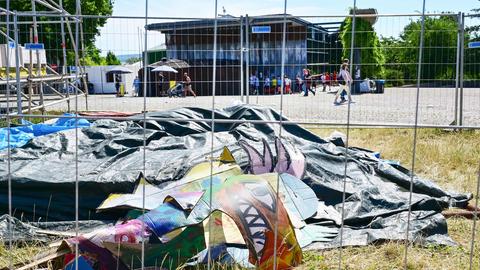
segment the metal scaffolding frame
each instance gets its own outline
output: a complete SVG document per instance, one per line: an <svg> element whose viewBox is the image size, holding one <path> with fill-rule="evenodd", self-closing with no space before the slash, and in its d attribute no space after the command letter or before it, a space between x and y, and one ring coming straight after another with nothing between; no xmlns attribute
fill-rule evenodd
<svg viewBox="0 0 480 270"><path fill-rule="evenodd" d="M88 108L88 94L85 70L81 65L77 66L77 74L71 74L67 72L66 39L66 34L68 34L72 43L72 47L76 50L76 43L72 29L71 23L79 20L78 18L74 20L68 17L72 15L63 8L62 0L57 3L53 0L31 0L32 8L32 12L24 12L1 10L9 18L13 16L13 38L8 35L10 29L6 34L2 32L2 35L15 44L16 70L15 78L11 78L0 80L0 85L6 85L5 97L10 103L10 92L14 91L16 94L16 112L10 111L10 104L8 104L8 113L12 115L21 115L24 113L32 114L33 111L39 110L44 114L47 107L66 102L68 111L72 110L69 101L80 96L84 96L87 110ZM30 42L38 45L38 26L37 17L45 12L40 12L36 11L36 4L38 4L51 10L47 13L60 18L60 20L49 20L48 24L60 24L61 28L62 50L62 56L63 60L61 73L56 71L46 64L41 64L40 54L39 49L35 51L37 62L36 64L32 63L32 59L34 59L32 50L29 50L29 63L28 67L23 67L19 66L20 44L18 34L19 30L17 25L22 24L32 25L30 37ZM44 94L44 87L48 88L55 96L56 100L49 102L45 101ZM24 17L31 17L32 21L26 21L18 22L19 13ZM59 92L53 85L59 83L63 84L64 93ZM22 70L28 72L28 77L23 77L19 74ZM80 35L80 43L83 49L83 31ZM76 94L71 96L69 88L74 89ZM16 85L10 84L11 79L16 81ZM80 84L73 79L79 79L83 80ZM28 92L24 93L24 87L28 87ZM25 100L27 103L27 108L23 108ZM47 74L41 74L43 68ZM34 93L34 88L37 88L37 93ZM67 29L65 32L65 25Z"/></svg>

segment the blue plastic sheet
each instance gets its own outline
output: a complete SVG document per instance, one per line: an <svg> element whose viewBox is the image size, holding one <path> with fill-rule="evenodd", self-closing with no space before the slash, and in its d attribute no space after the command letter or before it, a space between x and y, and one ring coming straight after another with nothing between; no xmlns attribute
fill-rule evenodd
<svg viewBox="0 0 480 270"><path fill-rule="evenodd" d="M46 124L42 123L38 124L33 124L27 121L23 120L22 121L23 126L13 127L10 128L10 146L8 140L8 128L0 128L0 150L6 149L7 147L14 148L20 147L28 143L32 138L49 134L58 132L64 130L71 129L75 128L75 114L65 114L62 116L73 117L71 118L60 118L56 120L53 124ZM89 127L90 123L87 119L78 119L78 127Z"/></svg>

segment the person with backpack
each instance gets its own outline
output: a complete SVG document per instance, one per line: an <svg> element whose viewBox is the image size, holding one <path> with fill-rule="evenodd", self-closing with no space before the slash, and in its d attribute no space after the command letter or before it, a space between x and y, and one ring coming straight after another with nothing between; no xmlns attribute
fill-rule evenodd
<svg viewBox="0 0 480 270"><path fill-rule="evenodd" d="M339 84L340 87L335 96L334 102L335 106L339 104L337 100L340 94L345 90L348 95L348 99L350 103L353 102L351 95L350 86L353 81L348 68L348 60L346 60L341 66L340 70L337 77Z"/></svg>

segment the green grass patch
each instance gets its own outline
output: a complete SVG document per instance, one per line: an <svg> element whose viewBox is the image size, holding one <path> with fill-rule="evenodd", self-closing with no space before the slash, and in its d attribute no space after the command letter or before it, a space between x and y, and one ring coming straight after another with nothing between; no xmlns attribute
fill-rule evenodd
<svg viewBox="0 0 480 270"><path fill-rule="evenodd" d="M433 180L443 188L454 191L476 193L476 188L480 158L480 131L471 131L453 132L436 129L418 129L417 146L415 160L415 173L423 177ZM470 246L472 235L473 221L462 218L451 218L447 220L450 237L458 243L458 247L431 247L427 248L409 245L407 269L469 269L470 251ZM411 169L413 157L413 129L350 129L349 145L368 149L380 152L383 159L399 160L404 167ZM354 270L375 269L404 269L405 243L389 242L383 244L344 248L342 253L342 268ZM339 261L339 249L332 250L304 252L305 257L304 264L297 269L337 269ZM480 269L480 229L477 225L472 269ZM322 137L327 137L334 129L328 128L309 128L312 132ZM341 132L346 133L345 129L335 129Z"/></svg>

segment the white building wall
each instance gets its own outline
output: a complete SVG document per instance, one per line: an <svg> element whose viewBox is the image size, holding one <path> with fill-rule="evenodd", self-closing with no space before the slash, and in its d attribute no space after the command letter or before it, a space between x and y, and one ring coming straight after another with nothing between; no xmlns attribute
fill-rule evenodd
<svg viewBox="0 0 480 270"><path fill-rule="evenodd" d="M107 82L107 78L106 73L115 66L86 66L85 69L88 77L88 81L94 85L94 94L116 94L115 82ZM122 74L121 78L125 88L129 95L131 95L133 91L133 81L138 72L141 65L136 63L132 65L123 65L133 71L129 74Z"/></svg>

